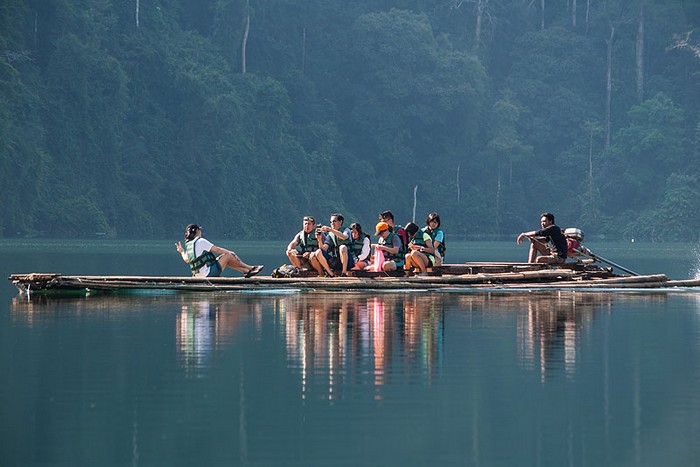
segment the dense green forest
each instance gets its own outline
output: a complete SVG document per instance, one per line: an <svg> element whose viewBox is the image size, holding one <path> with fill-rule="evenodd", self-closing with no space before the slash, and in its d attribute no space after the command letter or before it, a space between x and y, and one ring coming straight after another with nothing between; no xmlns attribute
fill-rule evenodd
<svg viewBox="0 0 700 467"><path fill-rule="evenodd" d="M700 239L700 3L694 0L227 0L0 0L0 174L3 190L0 206L0 236L156 238L180 236L187 222L202 223L211 238L288 239L300 228L303 214L326 220L331 212L342 212L346 219L373 226L380 211L391 208L400 223L412 218L416 190L416 218L421 223L429 211L440 212L447 235L463 238L499 238L536 227L540 211L553 211L561 227L578 226L590 235L658 241Z"/></svg>

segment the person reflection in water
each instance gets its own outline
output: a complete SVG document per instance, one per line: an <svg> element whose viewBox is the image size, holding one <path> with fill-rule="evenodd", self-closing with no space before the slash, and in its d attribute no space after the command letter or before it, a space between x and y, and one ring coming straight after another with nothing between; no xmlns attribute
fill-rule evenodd
<svg viewBox="0 0 700 467"><path fill-rule="evenodd" d="M181 255L183 261L189 265L193 276L200 277L219 277L226 267L232 268L244 274L246 278L256 275L263 269L263 265L250 266L242 261L235 252L214 245L210 242L202 237L202 227L196 224L189 224L186 228L184 237L185 243L185 247L179 242L176 243L176 248Z"/></svg>

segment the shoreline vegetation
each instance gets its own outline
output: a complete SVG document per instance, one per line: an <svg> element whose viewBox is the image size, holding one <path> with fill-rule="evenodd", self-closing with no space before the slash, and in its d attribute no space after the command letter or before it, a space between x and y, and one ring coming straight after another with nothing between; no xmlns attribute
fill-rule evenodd
<svg viewBox="0 0 700 467"><path fill-rule="evenodd" d="M473 2L376 0L283 2L157 0L147 2L46 0L0 3L0 171L4 194L0 206L0 237L163 238L178 233L190 222L200 223L221 239L285 239L306 214L320 219L339 211L347 221L370 225L380 211L390 208L399 224L437 210L445 232L453 239L500 239L532 228L540 211L555 212L559 225L583 229L589 238L659 241L698 241L700 235L700 74L700 3L684 0L637 2L524 2L492 0L472 9Z"/></svg>

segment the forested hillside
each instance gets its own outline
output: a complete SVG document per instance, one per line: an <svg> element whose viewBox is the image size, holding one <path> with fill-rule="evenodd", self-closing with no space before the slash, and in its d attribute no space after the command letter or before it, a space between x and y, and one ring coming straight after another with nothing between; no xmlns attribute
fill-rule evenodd
<svg viewBox="0 0 700 467"><path fill-rule="evenodd" d="M202 223L210 237L288 239L300 226L303 214L325 219L334 211L372 227L380 210L392 209L401 224L412 217L414 190L417 186L417 221L423 222L428 211L439 211L448 235L491 239L536 227L540 211L554 211L561 226L578 226L591 235L659 241L699 240L700 220L700 3L694 0L251 0L0 0L0 236L157 238L179 236L188 222Z"/></svg>

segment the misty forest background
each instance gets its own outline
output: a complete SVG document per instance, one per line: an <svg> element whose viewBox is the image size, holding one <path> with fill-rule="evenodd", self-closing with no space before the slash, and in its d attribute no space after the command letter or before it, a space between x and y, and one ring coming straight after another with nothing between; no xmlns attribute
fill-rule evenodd
<svg viewBox="0 0 700 467"><path fill-rule="evenodd" d="M0 236L154 238L181 236L187 222L202 223L210 238L287 239L301 227L301 217L309 213L325 221L335 210L371 229L380 211L391 208L400 223L410 220L417 185L417 220L422 224L428 211L439 211L447 234L455 238L500 238L537 227L540 211L553 210L561 227L578 226L589 235L659 241L700 239L700 1L685 0L0 0Z"/></svg>

